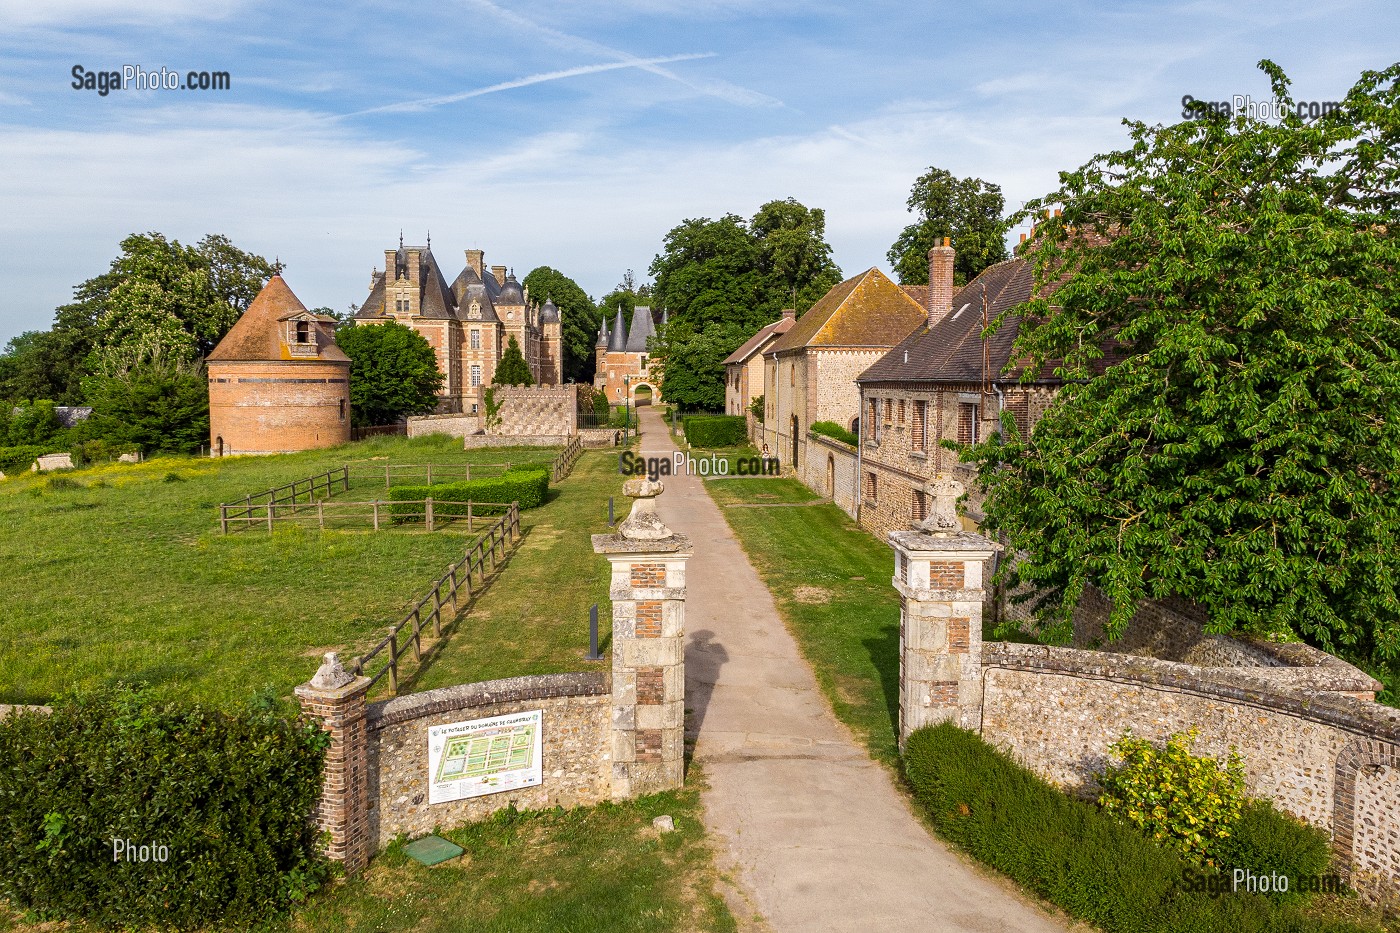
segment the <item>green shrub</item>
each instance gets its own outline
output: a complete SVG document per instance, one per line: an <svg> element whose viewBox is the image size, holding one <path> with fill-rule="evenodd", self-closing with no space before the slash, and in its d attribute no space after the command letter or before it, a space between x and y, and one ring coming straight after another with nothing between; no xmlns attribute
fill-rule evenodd
<svg viewBox="0 0 1400 933"><path fill-rule="evenodd" d="M63 476L52 476L46 481L46 486L49 491L60 492L82 489L86 488L83 484L69 477Z"/></svg>
<svg viewBox="0 0 1400 933"><path fill-rule="evenodd" d="M740 446L748 443L746 419L741 416L723 415L690 415L683 419L684 430L687 441L694 447L705 448L716 448Z"/></svg>
<svg viewBox="0 0 1400 933"><path fill-rule="evenodd" d="M1245 780L1242 762L1233 748L1224 764L1211 757L1192 755L1191 746L1198 734L1195 730L1170 736L1162 748L1127 733L1109 749L1122 764L1110 765L1098 779L1102 789L1098 802L1105 812L1139 828L1152 839L1180 850L1190 862L1205 866L1219 866L1218 850L1239 819L1245 800Z"/></svg>
<svg viewBox="0 0 1400 933"><path fill-rule="evenodd" d="M42 919L83 919L106 926L190 929L216 922L247 928L282 914L313 892L329 874L312 824L328 737L308 723L251 710L230 714L195 705L157 705L138 691L116 688L62 700L49 715L25 711L0 722L0 888L0 894ZM164 849L145 862L114 858L114 839Z"/></svg>
<svg viewBox="0 0 1400 933"><path fill-rule="evenodd" d="M907 741L902 761L916 800L941 836L1028 889L1109 933L1359 933L1368 928L1310 918L1294 907L1274 905L1259 895L1240 893L1212 895L1199 884L1192 890L1191 880L1208 879L1217 886L1229 880L1211 869L1198 869L1173 850L1156 844L1136 829L1052 787L973 734L945 723L916 731Z"/></svg>
<svg viewBox="0 0 1400 933"><path fill-rule="evenodd" d="M636 409L625 406L620 406L612 409L608 423L608 427L617 428L629 427L636 428L639 423L639 414Z"/></svg>
<svg viewBox="0 0 1400 933"><path fill-rule="evenodd" d="M835 439L853 447L858 446L858 439L856 435L835 422L825 421L819 421L812 424L810 429L811 433Z"/></svg>
<svg viewBox="0 0 1400 933"><path fill-rule="evenodd" d="M1268 801L1254 800L1248 802L1228 837L1221 841L1217 851L1222 870L1227 873L1236 868L1246 869L1257 875L1275 874L1290 878L1289 890L1278 899L1292 899L1300 896L1299 879L1305 876L1319 877L1327 873L1331 859L1330 836L1323 830L1304 823L1278 810Z"/></svg>
<svg viewBox="0 0 1400 933"><path fill-rule="evenodd" d="M764 423L765 415L765 395L761 394L752 399L748 407L748 411L756 418L759 423Z"/></svg>
<svg viewBox="0 0 1400 933"><path fill-rule="evenodd" d="M549 484L549 472L537 463L511 468L500 476L448 483L396 486L389 490L390 512L399 521L417 520L422 511L422 506L403 504L408 501L419 502L430 497L434 500L434 518L467 515L467 502L472 501L472 515L501 514L510 502L518 501L522 510L538 507L546 500ZM501 508L484 507L479 503L501 503Z"/></svg>
<svg viewBox="0 0 1400 933"><path fill-rule="evenodd" d="M17 446L0 447L0 472L16 472L26 470L41 456L45 454L56 452L57 448L43 445L21 445Z"/></svg>

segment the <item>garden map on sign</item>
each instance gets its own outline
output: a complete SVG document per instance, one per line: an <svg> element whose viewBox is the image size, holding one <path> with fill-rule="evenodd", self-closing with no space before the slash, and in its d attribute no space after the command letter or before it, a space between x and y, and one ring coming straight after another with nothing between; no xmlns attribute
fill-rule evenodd
<svg viewBox="0 0 1400 933"><path fill-rule="evenodd" d="M440 782L486 778L508 771L520 770L532 767L535 745L536 722L530 722L512 726L505 726L447 739L443 752L436 779Z"/></svg>

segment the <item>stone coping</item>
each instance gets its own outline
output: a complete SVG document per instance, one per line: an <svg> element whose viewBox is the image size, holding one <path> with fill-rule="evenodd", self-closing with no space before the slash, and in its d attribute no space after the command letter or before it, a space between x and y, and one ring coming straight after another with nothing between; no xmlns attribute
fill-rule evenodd
<svg viewBox="0 0 1400 933"><path fill-rule="evenodd" d="M567 697L608 695L611 691L611 673L601 671L524 676L446 687L377 702L368 706L366 716L368 730L374 731L430 715L503 703Z"/></svg>
<svg viewBox="0 0 1400 933"><path fill-rule="evenodd" d="M657 539L627 539L617 532L612 534L595 534L591 536L594 552L611 555L616 554L656 554L665 557L689 557L693 552L689 537L680 533L674 533L668 537Z"/></svg>
<svg viewBox="0 0 1400 933"><path fill-rule="evenodd" d="M995 668L1055 674L1165 688L1292 715L1386 742L1400 743L1400 710L1345 695L1350 692L1370 692L1380 687L1364 674L1365 684L1344 672L1333 673L1333 668L1294 669L1282 668L1209 668L1136 656L1050 646L986 641L982 647L982 669Z"/></svg>

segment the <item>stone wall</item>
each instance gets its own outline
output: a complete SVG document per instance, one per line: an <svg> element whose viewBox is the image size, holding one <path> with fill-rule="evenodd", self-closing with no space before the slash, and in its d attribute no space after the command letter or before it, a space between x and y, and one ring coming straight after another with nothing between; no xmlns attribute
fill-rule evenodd
<svg viewBox="0 0 1400 933"><path fill-rule="evenodd" d="M495 388L495 399L500 405L500 425L489 430L489 434L501 436L569 436L577 432L577 392L573 385L559 386L503 386Z"/></svg>
<svg viewBox="0 0 1400 933"><path fill-rule="evenodd" d="M819 494L828 497L849 516L855 519L857 512L856 496L857 454L855 449L834 439L818 435L809 435L808 442L809 455L802 467L800 478L804 484Z"/></svg>
<svg viewBox="0 0 1400 933"><path fill-rule="evenodd" d="M433 434L443 434L454 437L465 437L479 433L482 429L481 419L479 415L471 414L440 414L434 415L408 417L407 422L407 437L421 437Z"/></svg>
<svg viewBox="0 0 1400 933"><path fill-rule="evenodd" d="M523 810L591 804L610 799L610 676L604 672L523 677L443 688L369 705L367 713L368 823L371 851L382 851L396 835L418 838L437 827L475 821L512 804ZM432 805L428 803L428 727L536 709L543 710L543 784L534 787Z"/></svg>
<svg viewBox="0 0 1400 933"><path fill-rule="evenodd" d="M1234 746L1243 758L1250 792L1331 833L1338 866L1356 870L1352 883L1373 892L1400 882L1400 779L1400 711L1355 697L1377 686L1363 674L1323 664L1311 667L1213 668L1111 653L1032 645L990 643L983 646L980 728L985 739L1009 749L1023 765L1073 793L1094 794L1093 776L1108 762L1109 746L1128 731L1155 742L1191 728L1200 730L1196 750L1223 757Z"/></svg>

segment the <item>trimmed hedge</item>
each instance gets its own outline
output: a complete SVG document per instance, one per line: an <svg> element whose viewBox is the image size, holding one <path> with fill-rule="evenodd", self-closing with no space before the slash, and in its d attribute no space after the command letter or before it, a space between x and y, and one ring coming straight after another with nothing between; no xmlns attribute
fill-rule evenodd
<svg viewBox="0 0 1400 933"><path fill-rule="evenodd" d="M231 714L196 705L156 705L140 692L119 687L62 700L49 716L36 711L19 712L0 723L0 895L44 919L82 919L106 926L190 929L217 922L247 928L284 914L320 886L330 873L312 823L329 736L306 721L283 719L260 709ZM114 840L152 847L147 861L114 858Z"/></svg>
<svg viewBox="0 0 1400 933"><path fill-rule="evenodd" d="M1228 892L1212 897L1201 880L1228 887L1228 877L1201 872L1174 852L1153 843L1134 828L1107 815L1092 804L1069 797L1021 767L973 733L946 723L916 731L908 740L903 759L906 776L918 801L941 836L1030 890L1109 933L1361 933L1373 928L1312 918L1289 906L1277 906L1260 895Z"/></svg>
<svg viewBox="0 0 1400 933"><path fill-rule="evenodd" d="M835 439L853 447L858 447L858 439L856 435L835 422L825 421L819 421L812 424L810 428L811 433Z"/></svg>
<svg viewBox="0 0 1400 933"><path fill-rule="evenodd" d="M430 497L434 499L434 517L463 516L467 514L466 502L471 501L473 515L503 514L510 502L518 501L522 510L538 507L546 500L549 486L549 470L537 464L513 466L500 476L448 483L394 486L389 490L390 514L400 521L407 521L421 513L422 507L418 505L396 504L408 501L421 501ZM478 503L501 503L503 507L489 508Z"/></svg>
<svg viewBox="0 0 1400 933"><path fill-rule="evenodd" d="M705 448L717 448L741 446L748 443L746 419L742 416L722 415L689 415L682 420L687 441L694 447Z"/></svg>

